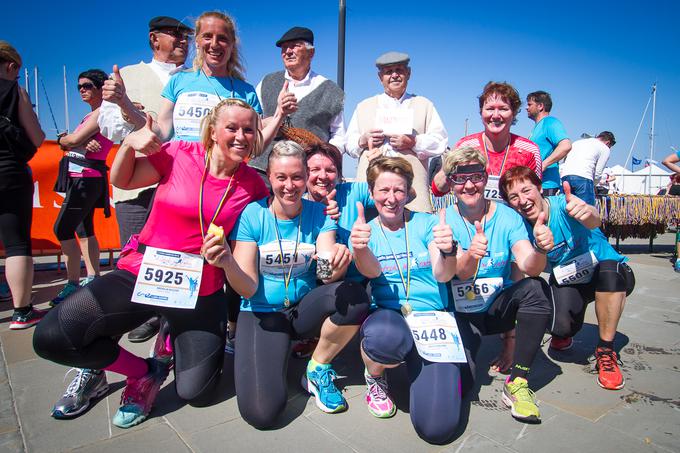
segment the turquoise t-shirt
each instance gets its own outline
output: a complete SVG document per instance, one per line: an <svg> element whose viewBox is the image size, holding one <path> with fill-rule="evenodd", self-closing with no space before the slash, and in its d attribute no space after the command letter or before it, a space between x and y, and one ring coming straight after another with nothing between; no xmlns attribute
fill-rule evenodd
<svg viewBox="0 0 680 453"><path fill-rule="evenodd" d="M207 115L214 106L224 99L231 98L238 98L251 105L258 114L262 114L262 109L254 87L245 81L229 77L217 77L207 76L203 71L184 71L171 76L161 95L175 104L173 112L173 121L174 135L171 140L200 141L200 126L202 118Z"/></svg>
<svg viewBox="0 0 680 453"><path fill-rule="evenodd" d="M406 292L399 271L400 267L405 282L407 278L407 265L409 261L411 266L408 302L414 311L439 310L446 308L448 304L446 286L438 283L434 277L428 245L433 239L432 229L438 222L438 217L429 214L414 212L407 224L409 248L409 253L407 258L405 229L394 232L386 228L381 229L378 217L370 222L371 232L369 247L380 264L382 273L379 277L370 280L372 301L381 308L400 309L401 304L406 302Z"/></svg>
<svg viewBox="0 0 680 453"><path fill-rule="evenodd" d="M374 202L370 195L368 184L364 182L357 182L336 184L336 200L341 213L337 223L338 227L336 234L336 242L349 246L349 239L352 227L358 215L356 206L356 202L361 202L365 208L375 206ZM357 269L353 261L349 266L345 279L352 281L360 281L364 279Z"/></svg>
<svg viewBox="0 0 680 453"><path fill-rule="evenodd" d="M621 255L615 251L599 228L590 230L568 214L566 210L566 199L564 195L546 197L550 204L550 213L548 223L554 238L554 248L547 254L548 262L548 270L552 271L553 266L563 264L591 250L594 254L598 261L611 260L622 262L627 261L627 257ZM527 228L533 241L533 229L527 222Z"/></svg>
<svg viewBox="0 0 680 453"><path fill-rule="evenodd" d="M532 141L539 147L542 160L545 160L553 151L560 141L569 138L563 125L560 120L552 116L547 116L535 124L529 138ZM558 163L554 163L543 171L542 184L543 189L551 189L561 187Z"/></svg>
<svg viewBox="0 0 680 453"><path fill-rule="evenodd" d="M230 240L249 242L256 242L258 247L258 265L259 281L256 293L250 299L242 298L241 310L257 312L275 312L285 308L284 301L286 294L292 305L296 304L311 290L316 287L316 261L311 258L316 252L316 242L320 233L337 230L335 222L324 214L324 204L302 199L303 207L300 216L287 220L276 219L268 207L268 198L248 204L241 214L230 235ZM290 279L287 292L284 278L290 271ZM280 231L282 254L277 237L277 224ZM300 240L296 250L295 246L299 231Z"/></svg>

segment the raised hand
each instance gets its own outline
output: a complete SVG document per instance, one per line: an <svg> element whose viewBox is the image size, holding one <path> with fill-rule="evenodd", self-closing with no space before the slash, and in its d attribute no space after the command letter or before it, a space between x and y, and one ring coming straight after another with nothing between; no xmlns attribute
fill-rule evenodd
<svg viewBox="0 0 680 453"><path fill-rule="evenodd" d="M135 150L147 155L151 155L159 151L162 144L160 138L153 132L153 119L147 112L146 117L146 122L144 126L138 130L129 134L125 139L124 142Z"/></svg>
<svg viewBox="0 0 680 453"><path fill-rule="evenodd" d="M475 234L472 239L468 252L474 259L480 260L486 256L488 245L488 240L485 234L482 226L479 221L474 221L475 230Z"/></svg>
<svg viewBox="0 0 680 453"><path fill-rule="evenodd" d="M124 82L117 65L113 65L113 72L109 79L105 81L102 90L102 96L104 100L120 105L123 101L126 95L126 90Z"/></svg>
<svg viewBox="0 0 680 453"><path fill-rule="evenodd" d="M433 227L433 236L435 245L442 253L451 253L453 250L453 235L451 227L446 222L446 212L443 208L439 210L439 223Z"/></svg>
<svg viewBox="0 0 680 453"><path fill-rule="evenodd" d="M533 233L535 241L536 246L540 248L543 251L547 252L551 250L554 246L554 240L552 232L549 227L545 224L546 216L545 212L541 212L538 217L533 229Z"/></svg>
<svg viewBox="0 0 680 453"><path fill-rule="evenodd" d="M223 237L218 237L211 233L209 233L205 238L201 248L201 254L210 265L223 268L231 255L231 251L230 247L226 242Z"/></svg>
<svg viewBox="0 0 680 453"><path fill-rule="evenodd" d="M288 91L289 83L286 79L277 98L277 104L280 109L284 115L289 115L297 111L297 99L294 94L293 94Z"/></svg>
<svg viewBox="0 0 680 453"><path fill-rule="evenodd" d="M364 211L364 207L362 203L358 202L356 204L358 215L350 234L350 241L354 250L363 250L368 248L368 244L371 236L371 227L366 222Z"/></svg>
<svg viewBox="0 0 680 453"><path fill-rule="evenodd" d="M325 214L333 219L337 221L340 217L341 213L337 202L335 199L337 192L335 188L333 190L323 196L323 197L320 201L326 205Z"/></svg>
<svg viewBox="0 0 680 453"><path fill-rule="evenodd" d="M563 190L566 202L566 210L569 216L581 222L586 222L592 217L593 213L591 207L583 200L572 194L570 185L567 181L563 181Z"/></svg>

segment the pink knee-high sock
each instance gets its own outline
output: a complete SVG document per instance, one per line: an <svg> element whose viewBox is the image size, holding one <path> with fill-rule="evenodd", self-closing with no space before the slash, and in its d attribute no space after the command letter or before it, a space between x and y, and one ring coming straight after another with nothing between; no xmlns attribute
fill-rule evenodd
<svg viewBox="0 0 680 453"><path fill-rule="evenodd" d="M119 354L116 360L110 365L104 368L105 370L110 371L129 377L136 378L140 378L148 372L148 366L145 360L137 356L122 348L119 348Z"/></svg>

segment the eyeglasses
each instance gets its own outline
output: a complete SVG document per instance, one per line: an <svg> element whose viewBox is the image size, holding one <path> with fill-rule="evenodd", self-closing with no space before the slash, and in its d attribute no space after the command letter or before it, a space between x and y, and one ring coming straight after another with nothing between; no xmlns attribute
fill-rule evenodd
<svg viewBox="0 0 680 453"><path fill-rule="evenodd" d="M454 184L459 185L464 185L467 181L471 181L474 184L481 182L485 179L486 175L485 173L470 173L472 174L464 173L454 173L448 175L448 179Z"/></svg>
<svg viewBox="0 0 680 453"><path fill-rule="evenodd" d="M156 30L156 32L164 34L171 36L176 39L181 40L189 40L193 35L194 34L183 31L171 29L167 29L165 30Z"/></svg>
<svg viewBox="0 0 680 453"><path fill-rule="evenodd" d="M79 84L77 85L77 89L79 90L83 89L90 90L95 88L95 86L94 84L90 82L85 82L87 83Z"/></svg>

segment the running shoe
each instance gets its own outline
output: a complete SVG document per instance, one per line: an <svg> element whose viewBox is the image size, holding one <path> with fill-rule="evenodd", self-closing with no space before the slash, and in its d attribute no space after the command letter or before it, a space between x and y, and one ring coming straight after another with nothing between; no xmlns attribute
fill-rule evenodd
<svg viewBox="0 0 680 453"><path fill-rule="evenodd" d="M7 283L3 282L4 283L0 283L0 302L3 302L12 301L12 295L9 287Z"/></svg>
<svg viewBox="0 0 680 453"><path fill-rule="evenodd" d="M50 301L49 306L54 307L60 303L70 295L79 289L81 287L77 284L72 282L67 282L63 289L59 292L57 296Z"/></svg>
<svg viewBox="0 0 680 453"><path fill-rule="evenodd" d="M82 287L86 286L88 284L94 280L98 276L88 276L80 280L79 286Z"/></svg>
<svg viewBox="0 0 680 453"><path fill-rule="evenodd" d="M235 350L235 334L232 335L228 330L225 345L225 353L232 355L234 354Z"/></svg>
<svg viewBox="0 0 680 453"><path fill-rule="evenodd" d="M129 428L143 422L148 416L162 384L168 376L168 366L156 359L150 358L146 359L149 369L146 375L140 378L134 378L128 377L121 398L121 406L113 418L112 423L116 426L122 428Z"/></svg>
<svg viewBox="0 0 680 453"><path fill-rule="evenodd" d="M573 337L564 337L552 336L549 347L556 351L565 351L571 349L573 345Z"/></svg>
<svg viewBox="0 0 680 453"><path fill-rule="evenodd" d="M151 353L151 357L167 365L168 367L168 371L173 368L174 364L173 355L173 349L169 334L166 329L161 329L156 337Z"/></svg>
<svg viewBox="0 0 680 453"><path fill-rule="evenodd" d="M678 273L680 273L680 258L677 258L674 265L674 271Z"/></svg>
<svg viewBox="0 0 680 453"><path fill-rule="evenodd" d="M317 365L312 371L308 369L303 377L303 387L310 393L314 395L317 407L327 413L334 413L343 411L347 409L347 402L340 392L334 384L334 380L337 379L337 375L330 365L324 367Z"/></svg>
<svg viewBox="0 0 680 453"><path fill-rule="evenodd" d="M292 348L291 354L295 358L307 358L311 356L316 347L318 343L318 338L310 338L298 341Z"/></svg>
<svg viewBox="0 0 680 453"><path fill-rule="evenodd" d="M19 330L29 328L33 326L39 322L44 316L46 312L31 307L30 311L25 313L21 313L15 310L13 314L12 319L10 323L9 328L13 330Z"/></svg>
<svg viewBox="0 0 680 453"><path fill-rule="evenodd" d="M511 408L511 413L514 418L518 420L530 423L540 423L540 414L534 392L528 388L528 382L525 378L517 377L511 382L508 376L503 389L502 400L507 406Z"/></svg>
<svg viewBox="0 0 680 453"><path fill-rule="evenodd" d="M595 369L598 373L597 383L603 388L610 390L618 390L624 387L625 383L625 380L619 367L622 363L618 357L616 352L611 349L603 347L598 347L595 352L594 356L595 362Z"/></svg>
<svg viewBox="0 0 680 453"><path fill-rule="evenodd" d="M64 394L57 402L52 409L51 416L57 419L68 419L73 418L83 413L89 409L92 403L105 395L109 389L105 373L101 370L71 368L66 375L75 370L77 372L75 377L68 386Z"/></svg>
<svg viewBox="0 0 680 453"><path fill-rule="evenodd" d="M385 376L371 377L365 369L364 375L367 387L365 398L369 412L374 416L378 418L389 418L395 415L396 411L396 407L388 395L388 385Z"/></svg>

